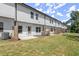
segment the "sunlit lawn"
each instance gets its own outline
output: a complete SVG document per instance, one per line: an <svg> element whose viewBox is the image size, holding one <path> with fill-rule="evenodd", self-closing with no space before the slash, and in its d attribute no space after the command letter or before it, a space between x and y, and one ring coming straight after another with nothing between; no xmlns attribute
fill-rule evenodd
<svg viewBox="0 0 79 59"><path fill-rule="evenodd" d="M31 55L37 56L35 55L40 56L46 55L44 56L60 55L58 56L63 55L61 56L66 55L79 55L79 37L74 34L73 35L71 34L63 34L65 35L60 35L50 36L40 37L35 39L29 40L22 40L16 41L4 40L0 40L0 55L7 55L5 56L10 55L14 55L19 56L17 55L24 56L22 55L29 56L33 56Z"/></svg>

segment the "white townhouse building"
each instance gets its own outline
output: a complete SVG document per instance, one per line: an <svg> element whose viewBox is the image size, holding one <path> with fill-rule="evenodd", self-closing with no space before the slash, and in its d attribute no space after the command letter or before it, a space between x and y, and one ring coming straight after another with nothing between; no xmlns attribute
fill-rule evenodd
<svg viewBox="0 0 79 59"><path fill-rule="evenodd" d="M52 33L53 34L54 33L58 33L65 32L65 31L67 28L68 27L61 22L56 19L49 16L31 7L23 3L19 3L21 4L17 4L17 15L18 29L18 37L20 38L30 36L37 35L41 35L44 30L49 30L51 34ZM14 24L15 18L15 4L13 3L0 3L0 33L3 32L9 32L10 37L11 36Z"/></svg>

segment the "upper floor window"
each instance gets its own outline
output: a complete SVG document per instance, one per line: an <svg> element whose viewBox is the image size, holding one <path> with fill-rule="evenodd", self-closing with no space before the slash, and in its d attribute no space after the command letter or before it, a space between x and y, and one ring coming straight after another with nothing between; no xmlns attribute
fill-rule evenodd
<svg viewBox="0 0 79 59"><path fill-rule="evenodd" d="M53 21L52 19L52 23L53 25Z"/></svg>
<svg viewBox="0 0 79 59"><path fill-rule="evenodd" d="M29 13L31 14L31 18L34 19L34 13L33 12Z"/></svg>
<svg viewBox="0 0 79 59"><path fill-rule="evenodd" d="M38 14L36 14L36 20L38 20Z"/></svg>
<svg viewBox="0 0 79 59"><path fill-rule="evenodd" d="M3 32L3 22L0 22L0 32Z"/></svg>
<svg viewBox="0 0 79 59"><path fill-rule="evenodd" d="M51 20L50 18L50 22L51 24Z"/></svg>
<svg viewBox="0 0 79 59"><path fill-rule="evenodd" d="M57 24L60 25L60 23Z"/></svg>

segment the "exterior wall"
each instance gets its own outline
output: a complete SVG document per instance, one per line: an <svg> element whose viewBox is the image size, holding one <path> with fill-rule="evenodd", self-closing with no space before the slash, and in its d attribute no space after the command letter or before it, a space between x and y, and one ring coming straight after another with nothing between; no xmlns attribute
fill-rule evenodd
<svg viewBox="0 0 79 59"><path fill-rule="evenodd" d="M55 27L50 26L46 26L46 29L49 30L50 34L54 34L54 28ZM51 27L52 29L53 31L51 31Z"/></svg>
<svg viewBox="0 0 79 59"><path fill-rule="evenodd" d="M38 12L36 12L36 11L25 7L21 5L18 5L18 14L17 12L18 21L21 21L29 23L39 24L44 25L44 15L43 15ZM32 18L30 17L30 15L31 17L30 12L34 12L34 19L30 19ZM39 14L38 19L38 20L35 19L35 15L36 13Z"/></svg>
<svg viewBox="0 0 79 59"><path fill-rule="evenodd" d="M8 17L11 18L15 18L15 8L13 7L14 5L13 4L9 4L8 6L8 4L4 4L0 3L0 16Z"/></svg>
<svg viewBox="0 0 79 59"><path fill-rule="evenodd" d="M47 16L45 20L46 24L44 25L51 26L55 26L53 22L52 24L52 20L54 20L48 17Z"/></svg>
<svg viewBox="0 0 79 59"><path fill-rule="evenodd" d="M17 8L18 8L17 13L18 11L17 15L18 19L17 17L18 21L26 22L28 23L39 24L44 25L44 15L43 14L38 12L33 9L29 8L26 6L26 7L21 5L20 3ZM15 5L12 3L7 3L3 4L0 4L0 16L8 17L11 18L15 18ZM50 20L51 18L46 16L45 22L46 20L46 25L51 26L52 26L64 28L62 27L66 28L63 26L62 25L64 24L59 23L62 24L60 26L58 25L58 21L51 19L53 20L53 24L49 22L51 21ZM30 13L31 11L34 12L34 19L31 19L30 17ZM36 13L39 14L39 18L38 16L39 20L37 20L35 19L35 15Z"/></svg>
<svg viewBox="0 0 79 59"><path fill-rule="evenodd" d="M29 23L19 22L19 26L20 25L23 27L22 32L23 33L19 33L18 37L19 35L19 38L30 36L37 35L41 35L42 29L43 29L41 25L37 25L33 24L30 23L29 25ZM36 31L36 27L41 27L41 32L37 33ZM31 33L28 33L28 26L32 27L31 28Z"/></svg>
<svg viewBox="0 0 79 59"><path fill-rule="evenodd" d="M22 33L19 33L18 37L20 38L30 36L37 35L41 35L42 29L43 28L42 25L37 25L29 23L23 22L19 22L19 27L20 25L24 28L22 28ZM0 22L3 22L3 32L9 32L10 37L11 36L13 23L14 23L13 19L1 18L0 16ZM36 27L41 27L41 32L39 33L36 32ZM31 26L31 33L29 35L28 32L28 26Z"/></svg>
<svg viewBox="0 0 79 59"><path fill-rule="evenodd" d="M44 15L43 15L36 11L25 7L19 4L17 8L18 8L17 13L17 20L20 21L30 23L39 24L44 25ZM1 2L0 7L0 16L11 18L15 18L15 6L16 5L7 3L3 4ZM35 16L33 20L32 18L31 20L30 16L30 12L32 11L33 13L34 11L34 17L37 12L37 14L39 14L38 20L35 19Z"/></svg>
<svg viewBox="0 0 79 59"><path fill-rule="evenodd" d="M45 20L44 17L44 15L43 14L39 12L34 10L35 9L28 8L27 6L25 7L20 4L18 4L18 5L17 9L18 7L17 14L17 21L19 22L19 26L20 24L23 28L23 30L21 34L20 32L18 36L21 37L25 37L31 35L29 36L34 35L41 35L42 29L43 31L43 28L44 24L46 28L44 29L47 30L47 29L51 32L49 33L58 33L65 32L64 28L65 29L67 29L67 27L61 23L56 20L52 19L51 18L51 17L46 16ZM4 28L3 32L10 32L10 36L12 32L12 27L14 22L15 14L15 7L14 6L16 5L12 4L0 4L0 22L3 22L4 24ZM36 32L36 27L41 27L41 32L39 33ZM34 12L34 19L31 19L31 18L30 15L31 17L30 13L31 11ZM28 34L28 30L27 30L29 25L30 27L31 25L31 34ZM38 20L35 19L35 15L36 13L39 14L38 19ZM50 19L53 20L53 24L51 20L51 24L50 22ZM53 31L52 32L50 31L52 27L53 29Z"/></svg>
<svg viewBox="0 0 79 59"><path fill-rule="evenodd" d="M3 22L3 32L9 32L9 35L11 35L12 31L13 21L14 23L13 19L9 19L0 17L0 22Z"/></svg>

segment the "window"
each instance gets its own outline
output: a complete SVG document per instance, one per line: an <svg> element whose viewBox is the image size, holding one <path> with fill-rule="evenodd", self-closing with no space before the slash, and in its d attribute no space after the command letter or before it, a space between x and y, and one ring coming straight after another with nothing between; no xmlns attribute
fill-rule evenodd
<svg viewBox="0 0 79 59"><path fill-rule="evenodd" d="M51 28L51 31L53 31L53 28Z"/></svg>
<svg viewBox="0 0 79 59"><path fill-rule="evenodd" d="M36 14L36 20L38 20L38 14Z"/></svg>
<svg viewBox="0 0 79 59"><path fill-rule="evenodd" d="M53 25L53 21L52 19L52 23Z"/></svg>
<svg viewBox="0 0 79 59"><path fill-rule="evenodd" d="M50 22L51 24L51 20L50 18Z"/></svg>
<svg viewBox="0 0 79 59"><path fill-rule="evenodd" d="M60 26L60 23L58 23L58 26Z"/></svg>
<svg viewBox="0 0 79 59"><path fill-rule="evenodd" d="M0 22L0 32L3 32L3 22Z"/></svg>
<svg viewBox="0 0 79 59"><path fill-rule="evenodd" d="M36 27L36 32L41 32L41 27Z"/></svg>
<svg viewBox="0 0 79 59"><path fill-rule="evenodd" d="M28 32L31 32L31 28L32 27L28 26Z"/></svg>
<svg viewBox="0 0 79 59"><path fill-rule="evenodd" d="M34 19L34 14L35 13L31 12L31 18Z"/></svg>
<svg viewBox="0 0 79 59"><path fill-rule="evenodd" d="M38 32L41 32L41 28L39 26L38 28Z"/></svg>
<svg viewBox="0 0 79 59"><path fill-rule="evenodd" d="M53 20L51 19L50 18L50 23L54 24L53 23Z"/></svg>
<svg viewBox="0 0 79 59"><path fill-rule="evenodd" d="M36 32L38 32L38 27L36 27Z"/></svg>
<svg viewBox="0 0 79 59"><path fill-rule="evenodd" d="M22 33L22 26L18 26L18 33Z"/></svg>

